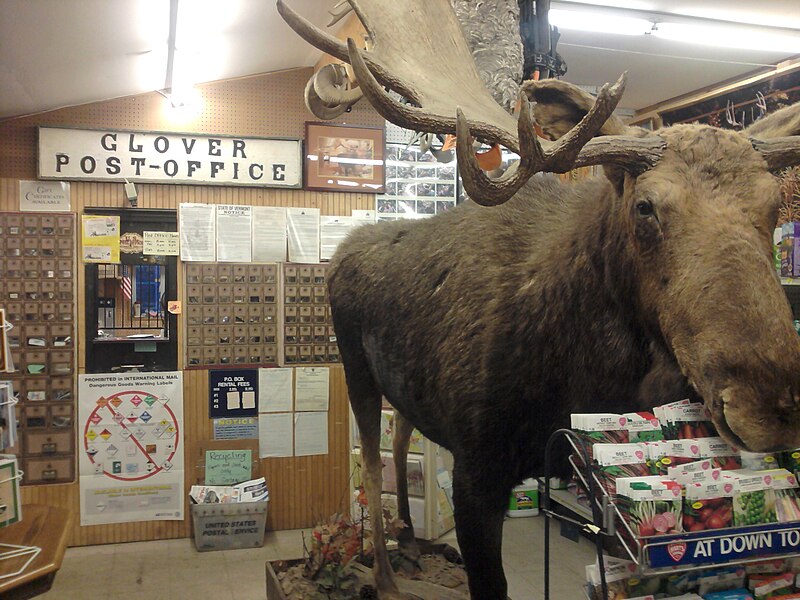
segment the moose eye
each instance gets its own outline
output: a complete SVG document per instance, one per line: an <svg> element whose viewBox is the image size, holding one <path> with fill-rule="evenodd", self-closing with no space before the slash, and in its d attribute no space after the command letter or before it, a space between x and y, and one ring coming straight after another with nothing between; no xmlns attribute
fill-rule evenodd
<svg viewBox="0 0 800 600"><path fill-rule="evenodd" d="M648 200L640 200L635 204L636 211L638 216L644 217L648 217L653 215L654 211L652 202Z"/></svg>

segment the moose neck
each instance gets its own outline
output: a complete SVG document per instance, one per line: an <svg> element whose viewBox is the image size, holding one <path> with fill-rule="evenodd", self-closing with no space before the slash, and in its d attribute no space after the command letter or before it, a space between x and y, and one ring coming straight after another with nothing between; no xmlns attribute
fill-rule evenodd
<svg viewBox="0 0 800 600"><path fill-rule="evenodd" d="M558 213L558 221L543 232L548 248L539 247L532 252L523 276L532 277L529 284L519 280L518 305L520 315L525 315L526 321L517 338L518 364L530 364L527 397L547 395L550 402L568 405L571 412L611 412L635 410L635 392L649 365L648 349L651 338L642 326L636 301L634 270L624 228L615 215L615 205L620 202L607 180L598 178L576 186L564 194L564 209ZM543 351L543 355L530 356L528 350L534 347Z"/></svg>

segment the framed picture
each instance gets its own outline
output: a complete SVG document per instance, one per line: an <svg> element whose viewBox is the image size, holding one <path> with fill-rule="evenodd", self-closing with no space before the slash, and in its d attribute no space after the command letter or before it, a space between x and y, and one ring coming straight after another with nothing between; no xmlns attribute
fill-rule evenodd
<svg viewBox="0 0 800 600"><path fill-rule="evenodd" d="M380 128L353 127L344 125L306 122L305 137L306 141L305 164L305 189L321 191L344 191L381 194L385 192L385 153L384 130Z"/></svg>

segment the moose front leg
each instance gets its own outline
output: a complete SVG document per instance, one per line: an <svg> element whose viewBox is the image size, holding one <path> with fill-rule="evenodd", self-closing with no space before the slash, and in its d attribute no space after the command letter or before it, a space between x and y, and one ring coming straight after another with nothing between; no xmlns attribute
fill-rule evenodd
<svg viewBox="0 0 800 600"><path fill-rule="evenodd" d="M407 526L400 531L398 538L399 548L404 560L404 569L411 571L419 568L420 551L415 538L414 530L411 519L408 494L407 467L407 461L410 439L414 426L397 411L394 412L393 460L395 465L397 492L398 515Z"/></svg>
<svg viewBox="0 0 800 600"><path fill-rule="evenodd" d="M457 538L467 571L471 600L499 600L507 598L507 585L502 562L502 542L503 522L511 487L497 481L492 477L480 477L470 470L470 461L460 461L456 456L453 477L453 496Z"/></svg>

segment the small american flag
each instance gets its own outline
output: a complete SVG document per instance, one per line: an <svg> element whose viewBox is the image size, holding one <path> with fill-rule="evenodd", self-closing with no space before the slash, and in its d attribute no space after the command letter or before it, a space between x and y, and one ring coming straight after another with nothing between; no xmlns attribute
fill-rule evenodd
<svg viewBox="0 0 800 600"><path fill-rule="evenodd" d="M122 293L126 299L130 301L132 298L132 287L130 275L129 266L127 265L122 265L122 274L120 282L120 286Z"/></svg>

